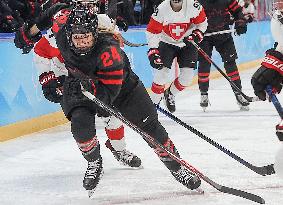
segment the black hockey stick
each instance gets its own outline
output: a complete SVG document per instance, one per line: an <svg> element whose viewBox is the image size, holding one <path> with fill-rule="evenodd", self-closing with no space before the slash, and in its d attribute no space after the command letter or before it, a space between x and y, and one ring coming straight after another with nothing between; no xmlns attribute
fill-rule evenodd
<svg viewBox="0 0 283 205"><path fill-rule="evenodd" d="M266 89L267 94L268 94L271 101L276 109L278 113L282 120L283 118L283 109L278 99L274 93L272 91L272 86L268 85Z"/></svg>
<svg viewBox="0 0 283 205"><path fill-rule="evenodd" d="M143 137L145 141L167 153L170 157L188 169L196 174L196 175L221 192L226 193L244 198L261 204L265 204L265 203L264 199L259 196L240 190L224 186L217 183L212 180L203 174L198 170L187 162L176 155L169 150L161 144L156 141L155 140L155 139L143 131L138 127L129 121L125 118L118 112L106 105L89 92L85 90L82 85L82 93L88 98L92 101L110 114L121 120L121 121L139 134ZM72 74L75 77L81 79L86 79L90 80L91 78L86 75L79 70L75 68L75 69L71 68L67 68Z"/></svg>
<svg viewBox="0 0 283 205"><path fill-rule="evenodd" d="M274 174L275 172L273 165L273 164L268 165L260 167L252 165L252 164L246 161L229 150L224 147L218 143L214 141L199 131L193 127L184 122L171 113L165 110L158 105L156 105L157 110L164 114L171 119L187 129L198 136L212 145L226 154L242 164L251 170L263 176Z"/></svg>
<svg viewBox="0 0 283 205"><path fill-rule="evenodd" d="M259 101L259 98L257 97L252 97L245 95L237 85L232 81L230 79L219 67L208 55L204 50L200 48L198 44L193 41L190 41L195 48L202 54L204 58L216 68L221 74L230 84L233 88L243 96L248 102L252 102Z"/></svg>
<svg viewBox="0 0 283 205"><path fill-rule="evenodd" d="M134 47L140 47L148 45L147 43L133 43L127 40L123 37L121 36L123 41L127 46Z"/></svg>

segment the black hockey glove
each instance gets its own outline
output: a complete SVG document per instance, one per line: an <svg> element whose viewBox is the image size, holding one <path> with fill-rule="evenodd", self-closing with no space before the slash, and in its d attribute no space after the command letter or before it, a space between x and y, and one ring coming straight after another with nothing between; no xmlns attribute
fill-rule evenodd
<svg viewBox="0 0 283 205"><path fill-rule="evenodd" d="M87 97L83 95L81 85L84 87L82 88L94 95L96 94L96 85L94 81L93 80L85 79L77 79L77 78L70 81L69 84L68 94L77 98L87 98ZM98 117L106 117L110 116L104 109L97 105L95 108Z"/></svg>
<svg viewBox="0 0 283 205"><path fill-rule="evenodd" d="M123 18L119 16L116 18L116 25L125 32L128 30L128 25L127 21Z"/></svg>
<svg viewBox="0 0 283 205"><path fill-rule="evenodd" d="M238 35L245 34L247 31L247 23L244 19L240 19L236 21L235 22L235 26L236 34Z"/></svg>
<svg viewBox="0 0 283 205"><path fill-rule="evenodd" d="M39 77L39 81L42 86L42 90L45 97L48 100L55 103L59 103L61 100L63 96L62 95L62 82L65 76L60 76L58 79L55 75L53 71L49 71L48 73L46 72L42 73Z"/></svg>
<svg viewBox="0 0 283 205"><path fill-rule="evenodd" d="M20 24L12 15L7 15L9 16L5 16L3 22L6 23L6 24L11 32L15 32L18 28L19 30Z"/></svg>
<svg viewBox="0 0 283 205"><path fill-rule="evenodd" d="M197 29L195 30L194 30L191 32L193 33L183 39L183 41L187 46L191 45L191 41L193 41L198 44L203 40L204 36L203 32L201 30Z"/></svg>
<svg viewBox="0 0 283 205"><path fill-rule="evenodd" d="M253 85L255 95L259 97L261 100L265 101L266 99L266 94L265 90L267 86L267 85L271 85L276 92L280 93L281 89L282 89L282 85L281 85L283 78L281 74L275 70L261 66L253 75L251 81L252 87Z"/></svg>
<svg viewBox="0 0 283 205"><path fill-rule="evenodd" d="M150 48L148 52L148 58L150 62L150 65L154 68L160 70L164 67L161 57L159 53L159 50L156 48Z"/></svg>
<svg viewBox="0 0 283 205"><path fill-rule="evenodd" d="M30 51L33 47L36 42L40 40L42 36L40 32L34 36L31 36L30 33L30 29L33 25L33 23L26 23L16 31L15 36L14 42L16 47L21 49L23 50L23 54L29 53Z"/></svg>

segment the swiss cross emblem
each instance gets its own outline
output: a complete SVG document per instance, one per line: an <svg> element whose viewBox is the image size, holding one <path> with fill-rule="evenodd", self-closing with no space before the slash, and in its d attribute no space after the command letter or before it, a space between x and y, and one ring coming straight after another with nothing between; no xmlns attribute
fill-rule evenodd
<svg viewBox="0 0 283 205"><path fill-rule="evenodd" d="M185 34L188 29L188 24L186 23L176 23L172 24L169 24L169 29L171 36L174 40L178 40Z"/></svg>

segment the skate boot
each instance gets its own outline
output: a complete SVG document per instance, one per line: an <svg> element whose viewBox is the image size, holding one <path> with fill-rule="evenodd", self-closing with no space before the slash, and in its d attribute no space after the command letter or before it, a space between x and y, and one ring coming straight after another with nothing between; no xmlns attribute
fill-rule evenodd
<svg viewBox="0 0 283 205"><path fill-rule="evenodd" d="M185 186L189 189L193 190L198 188L201 184L201 181L198 176L197 176L192 172L183 166L181 166L179 170L171 172L173 176L174 176L176 180Z"/></svg>
<svg viewBox="0 0 283 205"><path fill-rule="evenodd" d="M209 101L208 97L208 93L201 93L201 98L200 105L203 109L204 113L207 107L208 107Z"/></svg>
<svg viewBox="0 0 283 205"><path fill-rule="evenodd" d="M122 164L123 165L135 168L141 168L141 159L134 154L125 149L121 151L119 151L115 150L108 139L105 143L106 147L111 151L116 160Z"/></svg>
<svg viewBox="0 0 283 205"><path fill-rule="evenodd" d="M171 93L170 88L170 87L166 89L164 93L164 98L166 106L171 113L175 112L176 108L175 103L175 96Z"/></svg>
<svg viewBox="0 0 283 205"><path fill-rule="evenodd" d="M97 160L93 161L89 161L88 164L87 170L86 170L83 182L83 186L88 192L89 197L91 197L93 194L103 174L102 157L101 159L101 155Z"/></svg>
<svg viewBox="0 0 283 205"><path fill-rule="evenodd" d="M240 109L240 110L247 111L249 110L249 102L244 98L243 97L241 94L235 93L236 101L237 99L237 104L239 105Z"/></svg>

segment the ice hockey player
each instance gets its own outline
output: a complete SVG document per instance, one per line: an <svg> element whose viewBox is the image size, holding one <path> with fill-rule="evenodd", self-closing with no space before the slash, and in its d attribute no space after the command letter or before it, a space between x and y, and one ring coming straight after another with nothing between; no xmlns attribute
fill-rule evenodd
<svg viewBox="0 0 283 205"><path fill-rule="evenodd" d="M207 16L208 20L208 27L205 33L217 32L230 29L229 25L235 23L236 34L240 35L246 33L247 29L247 23L242 12L242 7L238 4L237 0L199 0L203 7ZM224 63L224 67L228 76L238 87L238 88L242 89L240 75L236 64L237 54L233 38L231 33L228 33L219 35L206 36L200 44L200 47L211 57L214 46L221 56L222 60ZM198 80L199 88L201 93L201 97L200 106L205 110L209 103L208 96L209 82L209 78L211 65L200 53L199 57L198 72ZM248 110L249 102L244 99L237 91L233 90L238 104L241 110ZM231 21L231 15L235 19Z"/></svg>
<svg viewBox="0 0 283 205"><path fill-rule="evenodd" d="M148 25L147 26L146 34L149 48L148 55L149 60L154 72L153 82L151 88L151 99L155 104L159 104L163 97L163 95L167 107L170 112L174 112L176 110L175 103L175 96L189 86L194 75L195 62L197 62L198 52L190 42L190 41L194 41L199 44L203 38L203 34L206 30L207 26L207 19L203 7L195 0L165 0L160 4L152 15ZM166 83L168 83L170 71L174 58L176 58L179 66L180 72L179 76L175 78L168 88L165 90Z"/></svg>
<svg viewBox="0 0 283 205"><path fill-rule="evenodd" d="M266 100L266 94L265 90L268 84L273 87L274 92L280 92L282 88L283 72L283 34L282 36L283 28L283 0L276 0L273 7L274 7L272 16L271 21L271 30L273 37L275 41L275 47L270 49L266 51L266 55L262 63L260 68L253 74L251 81L254 91L255 95L259 97L262 100ZM283 141L283 120L276 126L276 133L280 141Z"/></svg>
<svg viewBox="0 0 283 205"><path fill-rule="evenodd" d="M77 79L72 75L67 76L63 85L63 92L62 107L66 116L71 122L73 136L77 143L84 157L88 162L88 167L83 182L84 188L92 194L100 180L103 168L99 142L96 136L95 119L95 115L101 113L105 116L105 111L103 110L83 95L81 91L81 83L99 99L109 106L114 106L123 116L170 150L177 155L179 155L176 148L164 128L158 120L157 112L143 84L131 69L129 61L123 50L117 45L117 41L104 34L98 34L98 24L97 15L82 5L76 5L67 18L65 23L55 36L57 45L67 68L77 68L82 72L92 77L93 81ZM190 189L195 189L200 186L201 182L199 178L193 173L181 165L167 154L154 146L151 146L155 152L174 177L178 181ZM21 29L22 32L16 32L15 43L17 47L22 49L28 44L35 41L34 36L38 36L40 28L44 29L44 25L50 25L52 10L54 7L42 14L41 18L36 20L36 25L32 25L26 28Z"/></svg>
<svg viewBox="0 0 283 205"><path fill-rule="evenodd" d="M69 74L64 64L64 60L61 56L59 49L57 47L56 41L54 36L57 33L52 31L52 28L47 31L47 34L40 39L34 48L34 64L38 71L39 75L39 80L42 85L42 90L45 97L50 101L55 103L59 103L63 97L60 88L63 84L65 77ZM107 117L102 117L105 124L105 129L108 139L105 144L110 150L114 156L121 164L132 167L141 167L141 162L140 158L126 149L126 144L124 134L124 127L121 121L116 118L112 116ZM111 30L115 28L114 32L119 32L118 27L114 25L111 19L107 15L103 14L98 14L98 30L102 30L104 33L107 29ZM64 15L70 11L66 10L61 12L61 17L57 16L57 21L53 24L53 28L56 32L57 30L60 26L60 18L65 17Z"/></svg>

